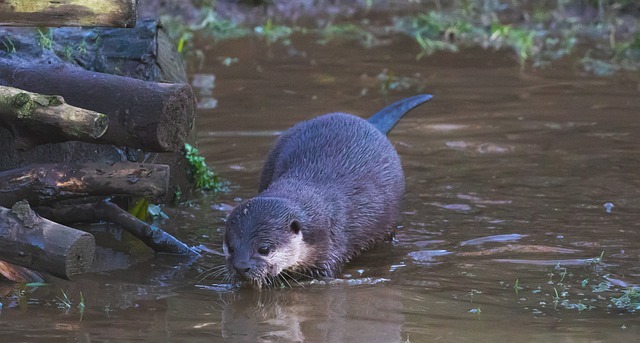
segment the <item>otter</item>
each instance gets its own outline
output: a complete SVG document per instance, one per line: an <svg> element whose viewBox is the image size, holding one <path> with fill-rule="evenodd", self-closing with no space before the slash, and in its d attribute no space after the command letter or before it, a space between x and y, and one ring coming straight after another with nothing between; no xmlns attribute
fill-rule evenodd
<svg viewBox="0 0 640 343"><path fill-rule="evenodd" d="M407 112L432 98L428 93L410 97L387 106L367 120L346 113L330 113L297 124L283 133L276 141L268 155L262 170L257 196L241 203L232 210L226 219L223 248L228 276L248 281L257 288L300 276L321 277L336 277L344 264L363 251L391 235L399 214L399 206L405 190L404 176L399 156L386 135Z"/></svg>

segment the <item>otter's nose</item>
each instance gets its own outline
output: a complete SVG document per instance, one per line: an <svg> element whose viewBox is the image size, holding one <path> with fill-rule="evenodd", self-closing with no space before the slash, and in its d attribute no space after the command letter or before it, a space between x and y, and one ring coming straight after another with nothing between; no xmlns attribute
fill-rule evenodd
<svg viewBox="0 0 640 343"><path fill-rule="evenodd" d="M239 274L244 274L248 273L251 269L251 267L248 261L244 260L242 261L234 261L233 266L234 270Z"/></svg>

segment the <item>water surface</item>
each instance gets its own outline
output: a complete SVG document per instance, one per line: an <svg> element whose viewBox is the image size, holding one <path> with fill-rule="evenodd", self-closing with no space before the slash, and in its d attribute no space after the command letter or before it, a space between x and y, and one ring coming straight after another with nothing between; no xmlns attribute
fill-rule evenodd
<svg viewBox="0 0 640 343"><path fill-rule="evenodd" d="M199 149L212 167L230 182L230 192L217 198L203 197L189 206L166 210L171 218L160 225L190 244L220 250L223 217L238 201L255 195L262 161L276 136L291 125L327 112L342 111L366 117L395 100L422 92L434 93L435 99L407 115L389 136L401 156L406 174L407 192L395 241L381 244L348 264L339 280L271 290L238 289L222 282L222 277L204 277L207 269L221 265L221 258L211 254L192 260L167 256L154 256L111 226L104 229L104 242L116 237L126 242L97 257L96 271L74 282L56 281L47 286L27 287L18 293L10 283L1 285L0 337L6 342L113 342L136 341L163 342L436 342L520 341L527 342L639 341L638 313L617 308L610 299L621 296L624 290L640 283L639 211L640 125L640 91L637 83L623 78L585 78L568 66L559 65L542 71L522 70L509 54L474 49L455 54L442 53L416 61L415 45L397 37L388 45L365 50L352 42L335 42L322 46L305 37L288 46L270 45L249 38L210 46L202 74L215 74L217 109L200 109L198 124ZM381 72L403 82L394 89L383 90L379 78ZM228 67L218 61L230 56L239 60ZM65 308L63 291L73 305ZM85 309L77 307L82 293Z"/></svg>

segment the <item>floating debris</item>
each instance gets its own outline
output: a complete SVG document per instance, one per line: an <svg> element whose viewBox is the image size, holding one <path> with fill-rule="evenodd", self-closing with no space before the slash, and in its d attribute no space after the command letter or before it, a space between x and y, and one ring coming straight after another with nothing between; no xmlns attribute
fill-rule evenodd
<svg viewBox="0 0 640 343"><path fill-rule="evenodd" d="M501 254L506 253L542 253L546 254L550 253L565 254L570 254L579 252L579 250L557 247L541 245L530 245L512 244L508 244L508 245L500 247L478 251L468 252L461 252L456 254L459 256L488 256Z"/></svg>
<svg viewBox="0 0 640 343"><path fill-rule="evenodd" d="M435 263L435 257L447 255L452 253L446 250L423 250L421 251L417 251L411 252L407 255L412 258L419 263Z"/></svg>
<svg viewBox="0 0 640 343"><path fill-rule="evenodd" d="M606 212L609 213L611 213L613 208L616 206L612 203L610 202L606 202L608 203L603 204L603 208L604 207Z"/></svg>
<svg viewBox="0 0 640 343"><path fill-rule="evenodd" d="M495 235L477 238L464 241L459 243L461 246L470 245L478 245L490 242L497 242L514 241L519 240L529 235L515 234L503 234L501 235Z"/></svg>

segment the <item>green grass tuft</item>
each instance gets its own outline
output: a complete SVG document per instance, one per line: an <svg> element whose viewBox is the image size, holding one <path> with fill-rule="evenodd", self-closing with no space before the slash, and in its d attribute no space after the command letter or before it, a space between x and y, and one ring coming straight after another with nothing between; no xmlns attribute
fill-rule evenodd
<svg viewBox="0 0 640 343"><path fill-rule="evenodd" d="M225 188L224 182L205 164L205 158L199 154L198 150L189 144L185 144L185 155L190 165L191 172L197 188L203 190L217 192L224 190Z"/></svg>

